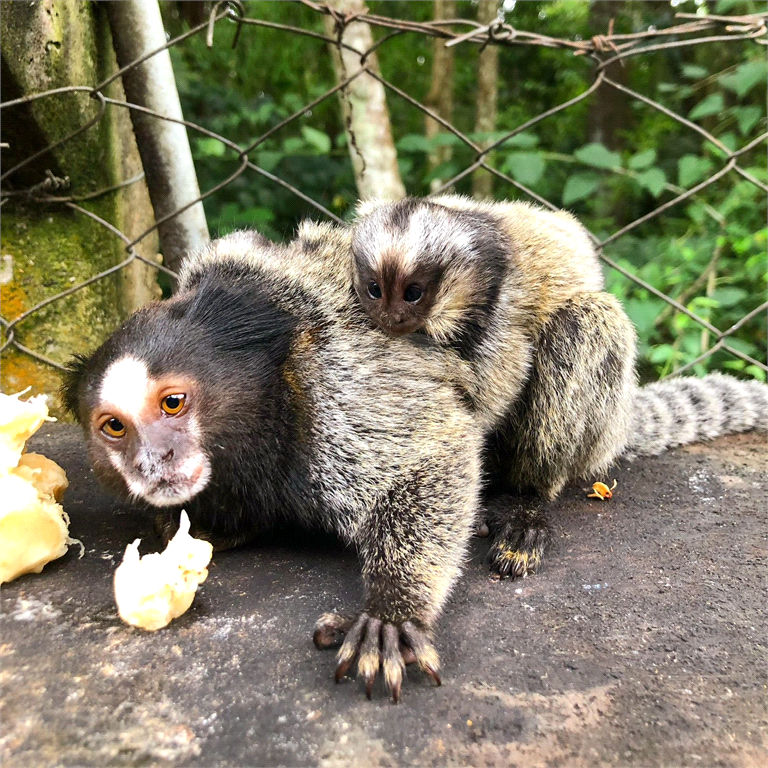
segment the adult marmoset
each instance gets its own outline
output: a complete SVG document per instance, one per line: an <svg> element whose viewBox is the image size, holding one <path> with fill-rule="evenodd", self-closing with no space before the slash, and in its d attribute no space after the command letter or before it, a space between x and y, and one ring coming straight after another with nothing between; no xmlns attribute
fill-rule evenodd
<svg viewBox="0 0 768 768"><path fill-rule="evenodd" d="M346 635L338 656L337 680L355 660L369 695L380 666L393 699L399 699L405 662L414 660L439 683L439 659L430 639L434 624L461 568L475 521L481 480L482 428L444 370L447 358L438 350L389 338L370 325L351 289L351 270L329 273L324 283L317 275L343 258L349 263L349 230L308 223L289 247L274 246L252 233L235 233L214 242L184 263L176 296L139 310L90 356L74 362L63 388L66 404L82 423L94 471L114 491L158 508L171 535L182 507L188 512L194 534L225 545L245 540L284 520L330 530L358 548L365 587L365 604L354 619L326 613L318 622L314 639L319 646L330 645L339 632Z"/></svg>
<svg viewBox="0 0 768 768"><path fill-rule="evenodd" d="M490 555L492 569L502 575L525 575L538 567L548 536L546 508L570 479L599 475L622 453L653 454L667 447L757 427L765 428L768 387L715 374L701 379L678 379L637 388L635 377L635 330L617 300L603 290L602 270L588 233L570 214L517 202L479 202L455 195L434 198L362 203L353 229L352 256L355 288L362 306L376 325L390 335L417 340L424 335L466 365L455 367L456 382L465 389L481 423L490 430L487 454L491 488L487 516L493 539Z"/></svg>

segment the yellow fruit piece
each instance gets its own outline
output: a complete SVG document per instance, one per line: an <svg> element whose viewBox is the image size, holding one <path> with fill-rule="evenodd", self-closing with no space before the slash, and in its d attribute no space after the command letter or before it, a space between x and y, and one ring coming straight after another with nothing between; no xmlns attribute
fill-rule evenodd
<svg viewBox="0 0 768 768"><path fill-rule="evenodd" d="M199 584L208 577L207 567L212 555L212 545L208 542L193 538L189 534L190 523L186 512L182 512L179 530L162 553L153 553L140 557L138 551L139 539L128 545L122 562L115 572L114 583L115 597L120 617L126 623L152 631L162 628L181 615L190 607Z"/></svg>
<svg viewBox="0 0 768 768"><path fill-rule="evenodd" d="M0 515L0 582L6 582L26 573L40 573L45 564L64 555L68 547L68 518L59 504L40 497L33 485L13 473L0 478L0 497L2 501L2 511Z"/></svg>
<svg viewBox="0 0 768 768"><path fill-rule="evenodd" d="M26 440L48 419L45 396L32 397L26 402L15 396L0 394L0 584L27 573L40 573L47 563L64 555L71 543L79 543L68 535L69 519L60 504L68 484L66 474L56 463L38 454L22 454Z"/></svg>
<svg viewBox="0 0 768 768"><path fill-rule="evenodd" d="M16 466L23 451L26 442L39 428L48 418L48 411L45 395L34 396L25 401L20 400L20 393L12 396L0 393L0 473L7 473Z"/></svg>
<svg viewBox="0 0 768 768"><path fill-rule="evenodd" d="M61 502L65 491L69 486L69 482L63 469L57 464L46 457L39 454L22 454L18 466L11 471L11 473L25 479L35 487L40 497L51 499L57 502Z"/></svg>

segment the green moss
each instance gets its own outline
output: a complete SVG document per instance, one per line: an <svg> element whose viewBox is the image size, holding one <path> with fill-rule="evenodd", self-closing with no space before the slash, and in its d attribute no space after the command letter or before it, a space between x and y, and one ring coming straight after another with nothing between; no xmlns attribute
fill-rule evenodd
<svg viewBox="0 0 768 768"><path fill-rule="evenodd" d="M4 208L1 244L3 254L12 257L12 280L1 289L4 318L12 320L42 301L83 282L94 275L112 266L126 255L121 241L105 228L85 215L63 209L59 206L31 207L10 201ZM111 275L87 287L36 311L15 328L16 339L25 346L62 365L75 353L88 352L100 343L122 318L118 275ZM25 355L10 351L3 354L2 386L5 391L17 391L31 385L34 390L55 394L58 382L51 387L51 368ZM95 213L109 219L111 206L107 201L89 206Z"/></svg>
<svg viewBox="0 0 768 768"><path fill-rule="evenodd" d="M3 205L2 254L12 258L12 279L2 287L3 317L10 322L44 300L79 284L128 257L122 240L96 221L61 204L33 203L14 196ZM20 96L72 85L95 85L116 68L106 14L91 3L57 2L0 4L0 30L4 73L10 73L10 85ZM62 365L75 353L91 352L124 318L120 274L114 274L32 313L14 329L17 342ZM82 194L113 185L122 178L115 107L109 107L98 123L8 179L17 188L40 183L46 168L70 178L70 194ZM3 112L4 132L12 135L11 162L4 163L5 169L41 148L65 138L96 115L100 104L85 93L68 93L39 99L25 108L11 108ZM1 386L6 391L18 391L27 387L56 396L59 384L59 371L11 348L3 354ZM80 205L118 227L123 218L118 194L111 194ZM121 96L117 84L110 89L110 96ZM41 146L28 146L33 135Z"/></svg>

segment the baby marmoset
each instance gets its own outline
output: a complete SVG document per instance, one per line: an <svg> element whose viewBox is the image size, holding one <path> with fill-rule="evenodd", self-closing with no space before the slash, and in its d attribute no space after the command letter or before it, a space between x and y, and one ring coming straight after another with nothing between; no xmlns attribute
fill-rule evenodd
<svg viewBox="0 0 768 768"><path fill-rule="evenodd" d="M431 199L408 199L392 203L368 202L360 204L352 238L355 289L364 309L376 325L393 336L418 332L455 351L469 365L469 378L463 381L480 415L488 425L497 424L519 393L528 375L533 339L551 314L574 294L603 289L602 272L587 231L568 213L549 211L523 202L479 202L459 196L443 196Z"/></svg>
<svg viewBox="0 0 768 768"><path fill-rule="evenodd" d="M763 385L714 374L702 379L680 379L637 388L635 377L635 331L617 299L603 291L602 269L587 231L569 214L518 202L479 202L458 196L362 203L353 229L352 250L355 289L364 309L376 325L391 335L422 334L466 364L454 367L455 381L467 392L481 423L488 429L487 466L497 494L489 500L489 521L494 538L491 553L492 568L505 576L535 570L548 537L543 506L554 499L568 480L601 473L626 450L636 454L657 453L671 446L763 425L768 389ZM513 495L533 491L534 497Z"/></svg>

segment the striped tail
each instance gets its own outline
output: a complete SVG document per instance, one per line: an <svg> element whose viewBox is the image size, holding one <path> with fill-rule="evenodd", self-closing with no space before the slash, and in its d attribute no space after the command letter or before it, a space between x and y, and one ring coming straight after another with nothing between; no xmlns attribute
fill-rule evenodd
<svg viewBox="0 0 768 768"><path fill-rule="evenodd" d="M768 431L768 385L754 380L748 381L717 373L713 373L701 378L688 377L674 378L649 384L635 391L631 431L626 453L630 455L655 455L669 448L694 442L710 440L718 436L753 430Z"/></svg>

